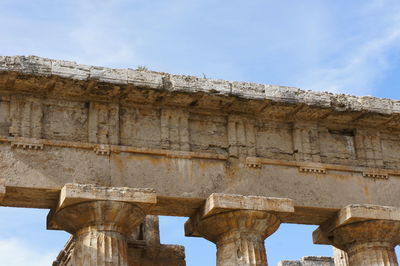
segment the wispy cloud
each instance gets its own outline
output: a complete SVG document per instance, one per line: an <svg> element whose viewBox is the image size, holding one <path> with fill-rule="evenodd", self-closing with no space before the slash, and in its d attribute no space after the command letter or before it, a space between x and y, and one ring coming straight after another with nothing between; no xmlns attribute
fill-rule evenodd
<svg viewBox="0 0 400 266"><path fill-rule="evenodd" d="M325 90L338 93L365 94L372 94L377 90L376 85L377 83L393 65L399 63L392 60L393 53L400 51L400 4L392 6L385 5L380 1L374 1L363 10L363 15L365 18L380 18L380 23L373 20L370 21L370 25L365 25L355 38L357 41L351 42L344 52L337 55L336 64L328 65L321 64L308 70L305 74L298 82L304 88L316 90ZM385 13L376 14L377 9L385 9Z"/></svg>
<svg viewBox="0 0 400 266"><path fill-rule="evenodd" d="M56 257L57 253L47 251L43 252L43 250L37 250L33 247L28 245L22 241L13 237L8 239L0 239L0 256L2 265L15 266L27 266L25 265L36 266L50 265Z"/></svg>

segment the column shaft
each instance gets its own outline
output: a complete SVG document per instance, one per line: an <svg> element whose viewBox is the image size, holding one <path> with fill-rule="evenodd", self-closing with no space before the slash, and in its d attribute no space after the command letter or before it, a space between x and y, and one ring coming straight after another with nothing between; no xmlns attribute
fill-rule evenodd
<svg viewBox="0 0 400 266"><path fill-rule="evenodd" d="M394 249L400 238L400 223L396 221L384 220L372 220L368 221L347 224L338 227L333 230L333 241L344 250L345 250L348 256L349 266L397 266L398 264L396 255Z"/></svg>
<svg viewBox="0 0 400 266"><path fill-rule="evenodd" d="M260 265L267 265L267 261L266 252L265 248L264 241L261 236L253 233L234 232L223 235L217 243L217 264L222 266L245 265L257 266Z"/></svg>
<svg viewBox="0 0 400 266"><path fill-rule="evenodd" d="M348 248L348 252L349 265L354 266L397 266L398 264L393 244L385 242L369 242L367 243L357 243L352 245Z"/></svg>
<svg viewBox="0 0 400 266"><path fill-rule="evenodd" d="M261 211L238 210L240 211L233 211L220 213L206 218L199 223L197 228L205 238L213 242L217 245L217 265L220 266L262 266L267 265L267 258L264 243L265 238L277 230L280 224L280 220L273 214Z"/></svg>
<svg viewBox="0 0 400 266"><path fill-rule="evenodd" d="M115 265L124 266L128 266L127 255L127 243L125 237L119 233L110 231L90 229L86 229L77 234L75 247L72 257L76 266L110 266Z"/></svg>
<svg viewBox="0 0 400 266"><path fill-rule="evenodd" d="M349 266L348 257L347 253L339 248L333 247L333 253L335 266Z"/></svg>

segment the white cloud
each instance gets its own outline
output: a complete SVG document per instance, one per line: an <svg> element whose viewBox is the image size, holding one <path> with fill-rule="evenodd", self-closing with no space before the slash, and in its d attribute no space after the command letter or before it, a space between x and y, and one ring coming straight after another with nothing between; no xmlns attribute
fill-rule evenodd
<svg viewBox="0 0 400 266"><path fill-rule="evenodd" d="M27 266L25 265L36 266L51 265L51 264L57 256L57 252L51 252L47 251L45 252L38 250L22 241L16 238L10 238L6 239L0 239L0 259L2 265L13 266Z"/></svg>
<svg viewBox="0 0 400 266"><path fill-rule="evenodd" d="M359 95L364 94L373 94L377 89L375 85L396 62L392 62L391 57L392 53L400 49L400 9L399 5L390 6L382 4L382 1L372 1L370 5L361 12L364 20L376 18L369 23L362 26L362 31L356 36L354 36L355 42L350 43L342 53L337 55L336 65L325 65L321 64L308 70L298 83L304 88L316 90L326 90L339 93L345 92Z"/></svg>

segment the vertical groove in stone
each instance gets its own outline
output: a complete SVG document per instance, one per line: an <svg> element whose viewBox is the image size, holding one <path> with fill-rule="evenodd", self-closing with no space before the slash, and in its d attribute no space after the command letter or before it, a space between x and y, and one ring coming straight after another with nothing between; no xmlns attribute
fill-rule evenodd
<svg viewBox="0 0 400 266"><path fill-rule="evenodd" d="M398 264L394 248L400 241L400 222L389 220L370 220L366 221L347 224L338 227L333 230L331 238L336 245L347 252L348 260L348 264L352 266L393 266L397 266Z"/></svg>
<svg viewBox="0 0 400 266"><path fill-rule="evenodd" d="M348 253L349 261L349 265L354 266L361 265L370 266L374 265L375 266L397 266L398 264L396 255L392 244L383 242L369 242L367 243L358 243L353 245L349 247Z"/></svg>
<svg viewBox="0 0 400 266"><path fill-rule="evenodd" d="M264 242L261 236L254 233L250 233L244 234L240 232L234 232L224 235L217 243L217 265L222 266L234 265L249 266L256 266L267 265L267 261L266 256Z"/></svg>
<svg viewBox="0 0 400 266"><path fill-rule="evenodd" d="M347 253L344 251L340 249L334 247L333 250L334 260L335 266L349 266L348 257Z"/></svg>
<svg viewBox="0 0 400 266"><path fill-rule="evenodd" d="M133 204L116 201L89 201L65 207L56 212L53 218L60 227L74 235L75 241L75 248L73 252L72 259L74 266L128 266L127 245L127 238L143 220L145 214L141 208Z"/></svg>
<svg viewBox="0 0 400 266"><path fill-rule="evenodd" d="M74 266L128 266L127 257L127 243L125 238L119 233L109 231L93 230L77 235L76 245L73 254L74 262Z"/></svg>
<svg viewBox="0 0 400 266"><path fill-rule="evenodd" d="M214 242L217 246L217 266L263 266L267 265L267 259L264 241L266 238L277 230L280 224L280 220L273 214L264 211L242 210L225 212L210 216L202 220L196 227L198 231L204 237L210 241Z"/></svg>

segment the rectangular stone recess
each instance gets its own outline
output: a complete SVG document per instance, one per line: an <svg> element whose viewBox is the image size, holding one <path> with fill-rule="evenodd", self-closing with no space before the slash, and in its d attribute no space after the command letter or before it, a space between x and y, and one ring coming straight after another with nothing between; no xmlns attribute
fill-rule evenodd
<svg viewBox="0 0 400 266"><path fill-rule="evenodd" d="M337 214L337 215L320 226L325 230L323 231L329 232L338 227L346 224L364 221L373 220L385 220L400 221L400 208L387 206L383 206L364 204L352 204L354 205L349 205L341 209ZM319 227L313 233L313 240L315 244L331 244L330 240L329 240Z"/></svg>
<svg viewBox="0 0 400 266"><path fill-rule="evenodd" d="M120 201L134 203L140 205L153 205L157 202L155 190L151 189L143 189L123 187L99 187L92 185L74 184L70 183L65 185L61 190L60 195L60 200L58 205L58 209L61 209L67 206L79 203L88 201L101 200Z"/></svg>
<svg viewBox="0 0 400 266"><path fill-rule="evenodd" d="M227 211L242 210L253 210L273 212L281 212L286 213L294 212L294 204L293 200L285 198L278 198L255 196L247 196L228 194L212 193L206 201L202 215L204 217L212 215L218 213Z"/></svg>

